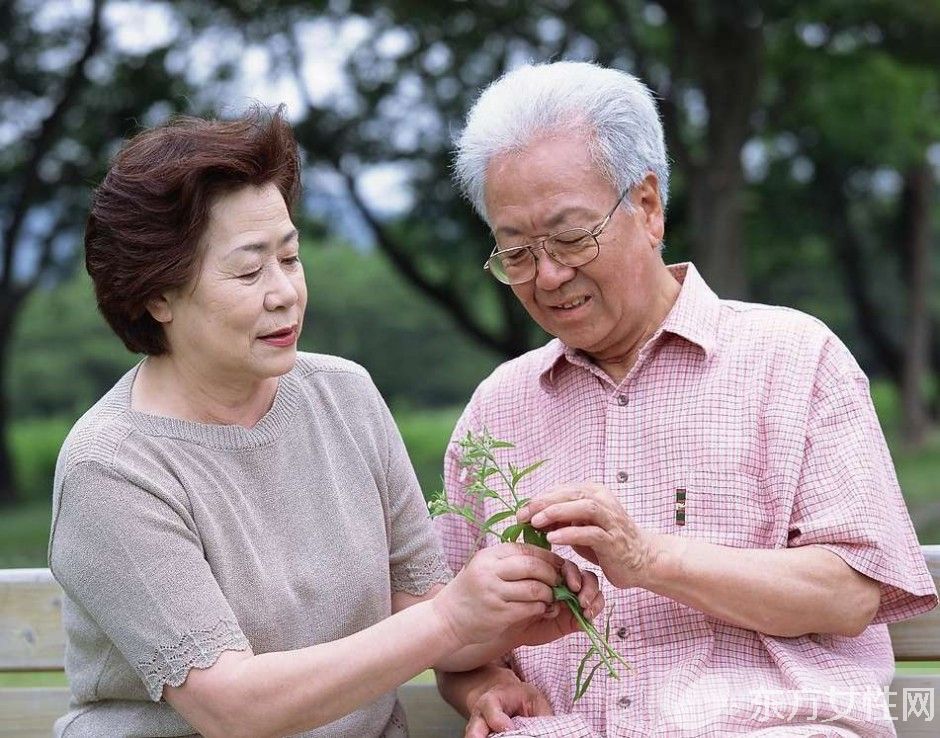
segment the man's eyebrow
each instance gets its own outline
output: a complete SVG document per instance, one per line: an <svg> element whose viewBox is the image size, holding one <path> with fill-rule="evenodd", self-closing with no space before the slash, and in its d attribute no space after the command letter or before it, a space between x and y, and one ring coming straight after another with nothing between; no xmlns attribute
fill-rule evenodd
<svg viewBox="0 0 940 738"><path fill-rule="evenodd" d="M263 242L252 242L254 243L242 244L232 249L231 253L242 251L247 251L254 252L263 251L267 248L267 244ZM295 237L299 237L298 229L294 228L281 238L280 246L292 241Z"/></svg>
<svg viewBox="0 0 940 738"><path fill-rule="evenodd" d="M588 207L579 205L566 207L551 216L546 222L546 226L549 230L548 233L536 235L549 235L563 222L569 217L574 214L583 214L586 221L591 218L599 219L600 217ZM521 235L527 235L513 227L509 226L504 226L497 229L494 234L495 236L511 237ZM590 228L597 224L592 220L590 223L586 222L572 227L579 227Z"/></svg>

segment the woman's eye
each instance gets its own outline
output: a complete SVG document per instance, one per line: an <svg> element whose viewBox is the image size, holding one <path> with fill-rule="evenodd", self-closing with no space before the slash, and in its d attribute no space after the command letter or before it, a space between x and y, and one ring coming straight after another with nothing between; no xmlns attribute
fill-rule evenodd
<svg viewBox="0 0 940 738"><path fill-rule="evenodd" d="M250 280L255 278L259 276L262 270L260 267L258 269L238 275L240 279L245 280Z"/></svg>
<svg viewBox="0 0 940 738"><path fill-rule="evenodd" d="M287 257L282 260L284 264L292 265L296 265L300 263L300 258L298 254L293 256Z"/></svg>

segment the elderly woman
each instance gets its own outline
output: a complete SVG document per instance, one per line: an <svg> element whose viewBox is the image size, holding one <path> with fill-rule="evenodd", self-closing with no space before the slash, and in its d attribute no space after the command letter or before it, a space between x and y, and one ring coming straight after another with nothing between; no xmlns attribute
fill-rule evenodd
<svg viewBox="0 0 940 738"><path fill-rule="evenodd" d="M231 123L186 119L138 135L121 150L94 198L85 238L86 260L101 312L127 347L146 356L77 422L61 450L56 475L49 565L66 593L63 609L73 709L56 723L57 736L284 736L407 736L407 728L393 689L430 666L461 671L486 663L515 645L543 643L576 630L566 608L553 606L550 586L565 578L592 616L602 609L596 579L546 551L515 544L484 551L451 580L430 527L415 475L390 414L364 369L340 358L296 352L307 297L290 210L300 191L297 146L283 117L257 111Z"/></svg>

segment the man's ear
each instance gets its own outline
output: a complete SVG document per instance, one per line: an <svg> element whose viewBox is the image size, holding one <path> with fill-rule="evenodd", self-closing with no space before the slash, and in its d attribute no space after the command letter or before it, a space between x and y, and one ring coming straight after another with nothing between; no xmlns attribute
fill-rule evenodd
<svg viewBox="0 0 940 738"><path fill-rule="evenodd" d="M643 181L638 185L634 187L633 200L634 207L638 208L642 214L644 223L652 245L657 247L663 241L665 228L664 223L664 213L659 191L658 179L654 173L648 172Z"/></svg>
<svg viewBox="0 0 940 738"><path fill-rule="evenodd" d="M155 320L160 323L170 323L172 320L172 309L169 301L166 295L160 295L149 299L146 303L146 309Z"/></svg>

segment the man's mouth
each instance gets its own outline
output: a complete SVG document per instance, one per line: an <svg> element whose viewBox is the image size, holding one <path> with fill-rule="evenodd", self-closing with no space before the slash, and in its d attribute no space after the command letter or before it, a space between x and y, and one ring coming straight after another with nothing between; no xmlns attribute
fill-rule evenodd
<svg viewBox="0 0 940 738"><path fill-rule="evenodd" d="M582 296L551 306L555 309L566 310L571 310L581 306L591 299L590 296Z"/></svg>

